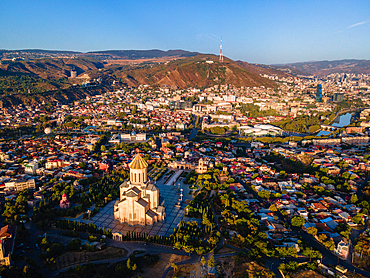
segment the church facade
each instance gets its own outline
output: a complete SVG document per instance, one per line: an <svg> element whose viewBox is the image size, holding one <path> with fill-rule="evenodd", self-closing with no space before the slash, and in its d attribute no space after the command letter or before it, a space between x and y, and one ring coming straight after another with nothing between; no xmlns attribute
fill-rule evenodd
<svg viewBox="0 0 370 278"><path fill-rule="evenodd" d="M165 211L164 204L159 204L159 191L157 187L151 183L147 176L147 169L148 165L144 159L138 153L129 165L130 171L130 180L123 182L120 186L120 200L115 202L114 209L114 218L122 223L126 223L129 225L152 225L158 221L164 220L165 216Z"/></svg>

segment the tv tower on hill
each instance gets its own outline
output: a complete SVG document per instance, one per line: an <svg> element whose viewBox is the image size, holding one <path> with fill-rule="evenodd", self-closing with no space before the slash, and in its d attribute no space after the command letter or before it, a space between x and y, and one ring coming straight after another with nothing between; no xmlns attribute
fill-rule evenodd
<svg viewBox="0 0 370 278"><path fill-rule="evenodd" d="M220 51L219 62L223 63L223 59L222 46L222 35L221 38Z"/></svg>

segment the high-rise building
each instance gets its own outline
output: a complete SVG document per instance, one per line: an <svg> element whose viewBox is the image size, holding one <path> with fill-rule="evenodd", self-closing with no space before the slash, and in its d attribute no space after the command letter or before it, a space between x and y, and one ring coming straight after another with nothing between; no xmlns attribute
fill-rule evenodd
<svg viewBox="0 0 370 278"><path fill-rule="evenodd" d="M320 102L321 104L322 100L322 85L320 84L318 84L316 90L316 102Z"/></svg>

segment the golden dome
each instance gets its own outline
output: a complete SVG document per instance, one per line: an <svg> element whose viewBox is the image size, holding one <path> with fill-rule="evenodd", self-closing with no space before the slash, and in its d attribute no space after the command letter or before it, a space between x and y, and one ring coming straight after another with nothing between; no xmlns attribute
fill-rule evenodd
<svg viewBox="0 0 370 278"><path fill-rule="evenodd" d="M142 158L140 154L137 154L134 159L130 162L129 167L131 169L143 169L148 167L148 165L146 161Z"/></svg>

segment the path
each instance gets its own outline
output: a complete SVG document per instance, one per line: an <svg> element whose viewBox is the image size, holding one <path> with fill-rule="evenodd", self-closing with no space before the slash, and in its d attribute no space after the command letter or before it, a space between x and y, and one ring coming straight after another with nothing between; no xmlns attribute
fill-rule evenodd
<svg viewBox="0 0 370 278"><path fill-rule="evenodd" d="M107 246L111 246L124 249L127 251L127 255L124 257L107 259L88 262L94 264L101 264L105 263L112 264L122 261L127 260L131 254L135 251L144 251L141 253L134 256L139 257L150 254L150 255L155 254L163 253L167 253L179 255L186 255L185 251L174 249L170 246L161 245L157 244L146 244L143 242L128 242L116 241L109 239L106 240ZM69 268L73 268L77 265L70 266L51 272L47 273L46 278L50 277L54 277L60 273L69 269Z"/></svg>
<svg viewBox="0 0 370 278"><path fill-rule="evenodd" d="M183 170L178 170L178 171L174 173L165 185L173 185L183 172Z"/></svg>

